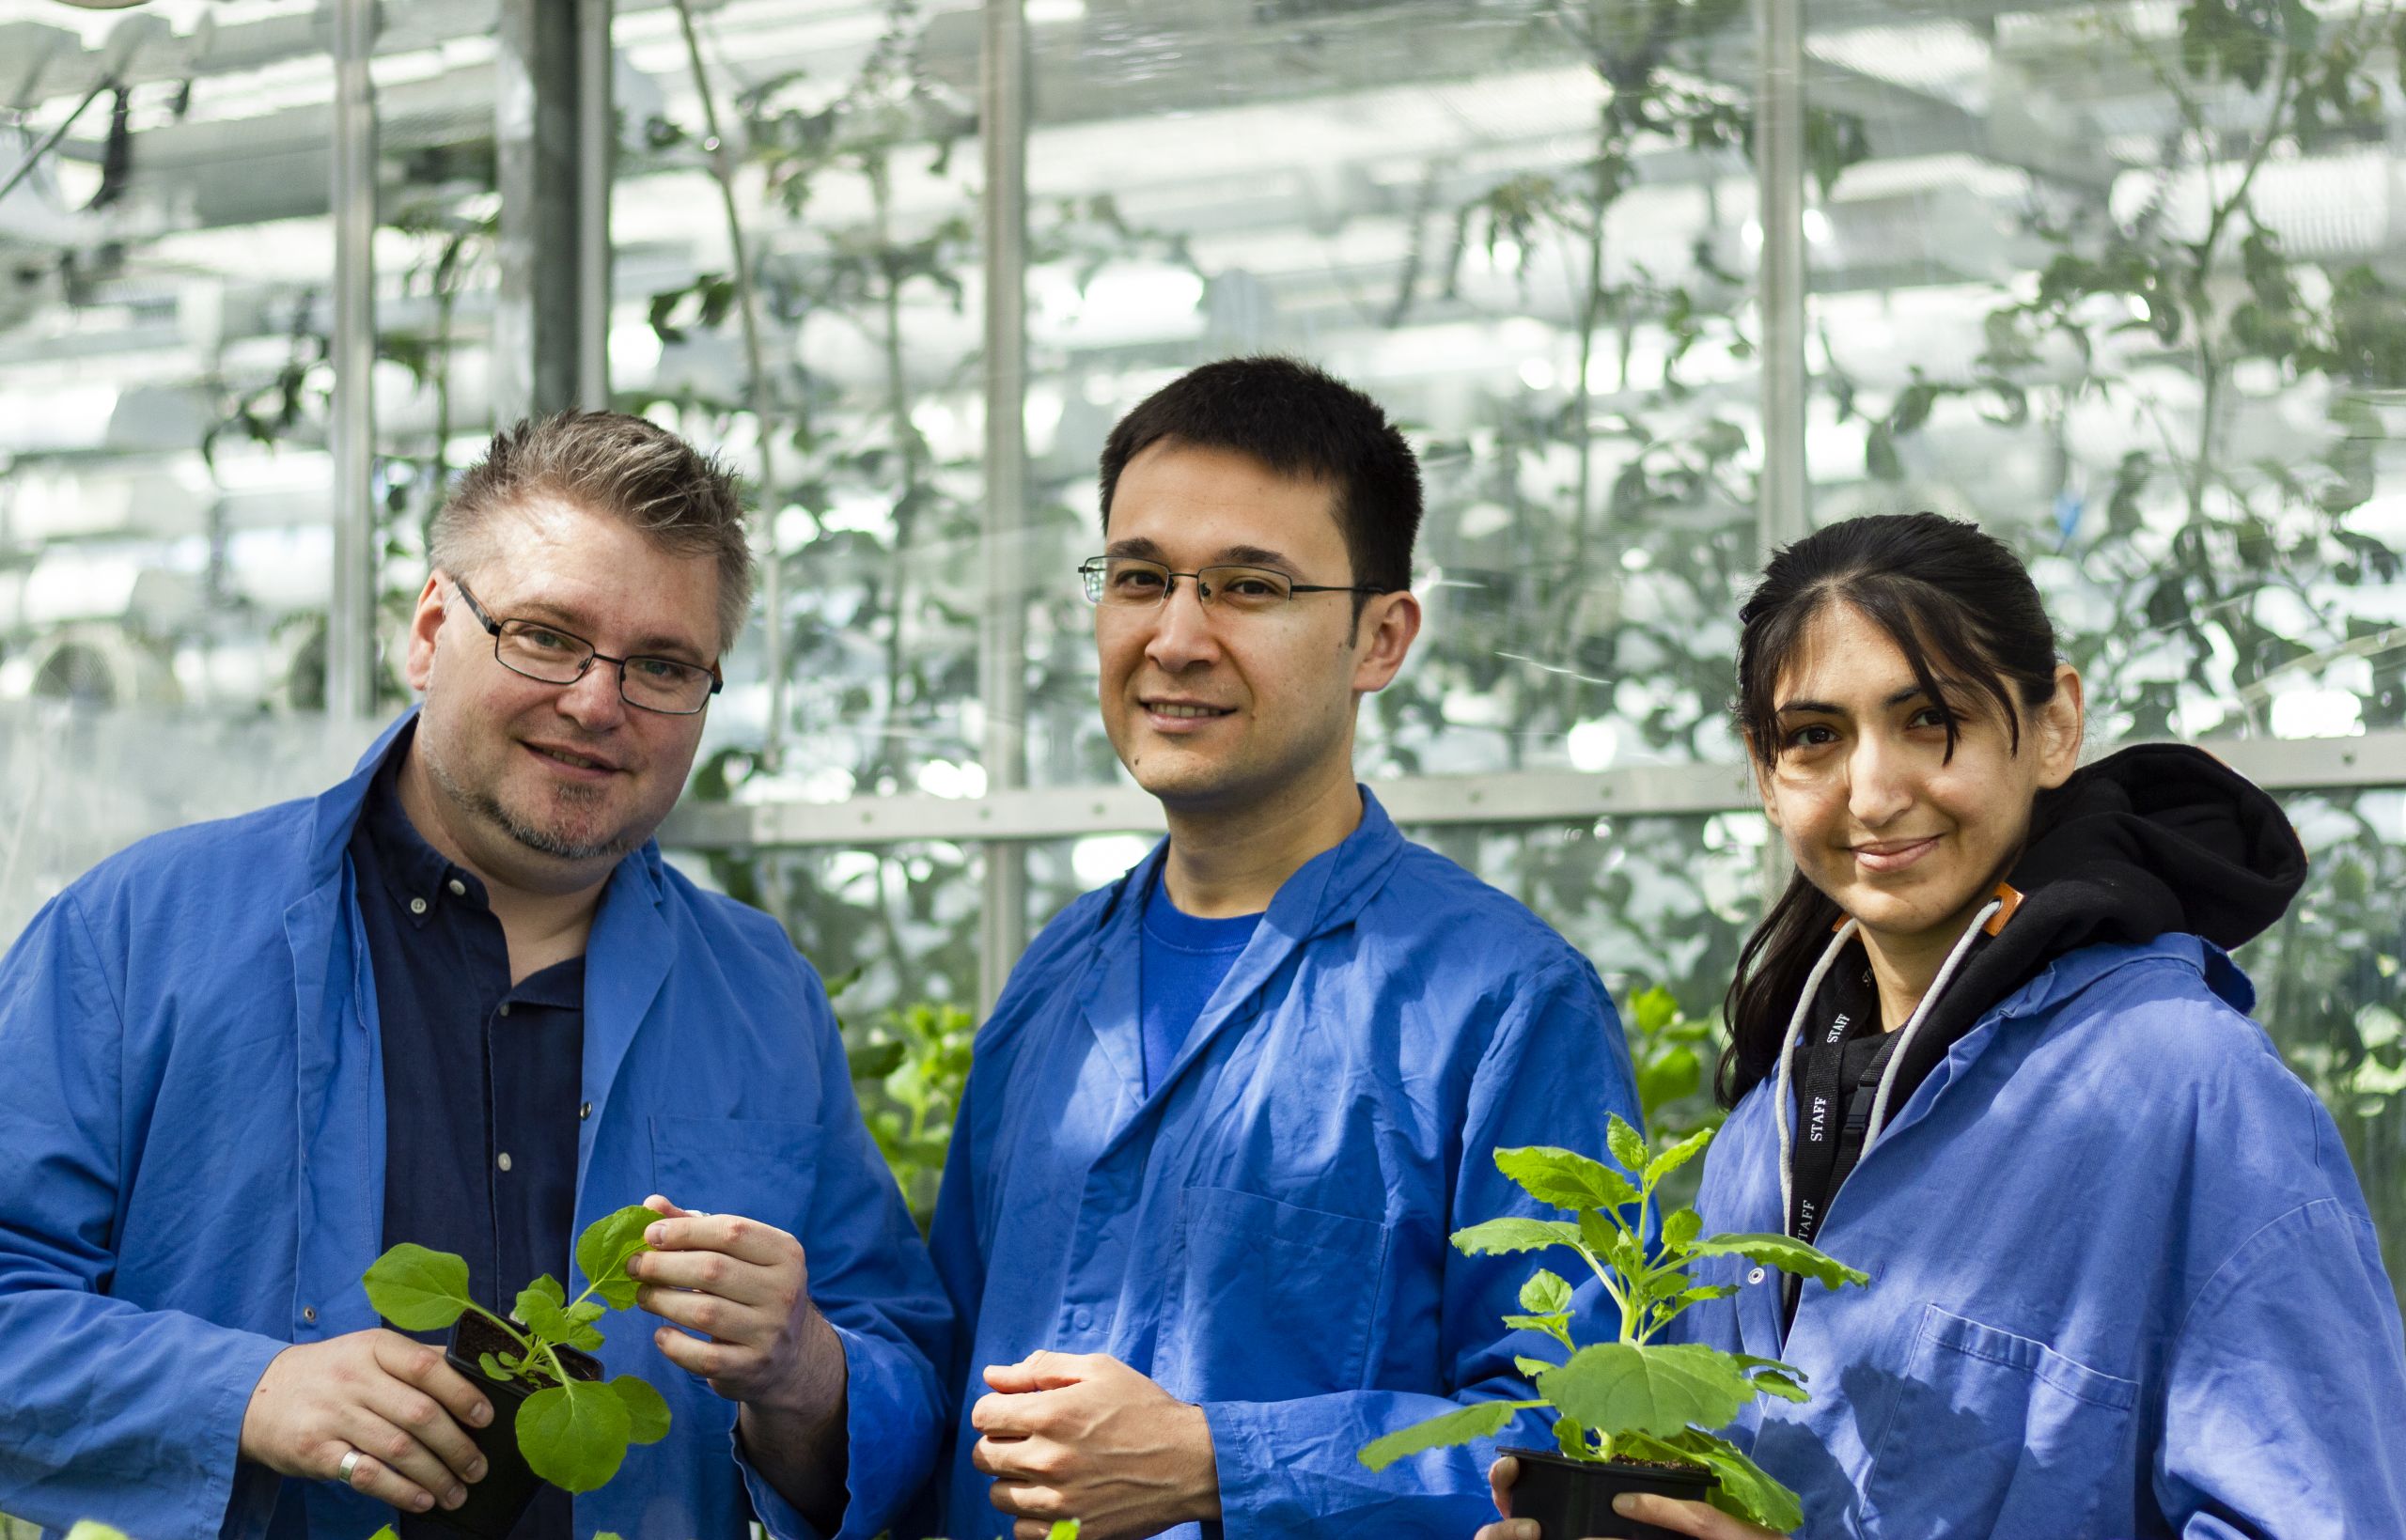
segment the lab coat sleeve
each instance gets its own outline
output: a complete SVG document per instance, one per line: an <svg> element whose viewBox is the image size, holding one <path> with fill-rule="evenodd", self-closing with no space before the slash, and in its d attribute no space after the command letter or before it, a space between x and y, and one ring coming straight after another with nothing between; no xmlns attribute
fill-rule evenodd
<svg viewBox="0 0 2406 1540"><path fill-rule="evenodd" d="M95 1517L148 1540L214 1540L237 1497L239 1439L247 1401L266 1367L289 1343L219 1325L176 1310L148 1310L110 1296L118 1193L140 1151L139 1113L125 1104L121 1003L87 916L72 891L47 906L0 962L0 1509L54 1526ZM251 1467L243 1501L269 1500L274 1479Z"/></svg>
<svg viewBox="0 0 2406 1540"><path fill-rule="evenodd" d="M1495 1517L1485 1473L1497 1441L1551 1441L1537 1414L1523 1414L1499 1439L1431 1451L1373 1472L1358 1461L1358 1450L1378 1437L1474 1401L1529 1398L1535 1392L1512 1363L1515 1354L1559 1357L1543 1337L1504 1329L1500 1317L1518 1309L1518 1289L1535 1267L1561 1265L1535 1256L1466 1256L1447 1247L1439 1339L1428 1357L1441 1367L1443 1383L1422 1391L1368 1390L1277 1402L1206 1402L1219 1478L1226 1540L1308 1533L1320 1537L1425 1536L1459 1540ZM1492 1152L1498 1147L1550 1143L1602 1156L1610 1113L1639 1123L1629 1054L1609 998L1585 960L1570 960L1538 972L1508 1003L1475 1075L1460 1147L1449 1221L1455 1228L1508 1213L1549 1216L1496 1170Z"/></svg>
<svg viewBox="0 0 2406 1540"><path fill-rule="evenodd" d="M773 1540L867 1540L886 1530L929 1477L945 1418L939 1369L950 1360L952 1317L916 1227L864 1121L851 1081L833 1013L817 980L810 978L805 998L823 1062L819 1125L821 1140L805 1248L812 1299L837 1332L847 1365L846 1505L839 1528L829 1536L811 1525L743 1455L739 1439L738 1457L755 1512Z"/></svg>
<svg viewBox="0 0 2406 1540"><path fill-rule="evenodd" d="M2183 1540L2229 1540L2265 1535L2279 1540L2406 1533L2406 1361L2398 1309L2383 1270L2373 1229L2360 1206L2334 1196L2295 1206L2244 1239L2192 1302L2171 1348L2153 1480L2162 1511Z"/></svg>

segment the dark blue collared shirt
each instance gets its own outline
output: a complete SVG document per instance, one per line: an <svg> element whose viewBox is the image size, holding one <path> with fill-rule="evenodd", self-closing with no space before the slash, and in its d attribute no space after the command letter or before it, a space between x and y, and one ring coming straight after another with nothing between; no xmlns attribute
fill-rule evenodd
<svg viewBox="0 0 2406 1540"><path fill-rule="evenodd" d="M574 1207L583 1054L585 959L579 957L539 971L512 986L507 941L478 877L446 860L414 828L400 804L397 778L410 741L404 737L378 773L350 843L374 979L382 1039L387 1135L383 1245L410 1241L466 1258L474 1298L507 1316L519 1290L543 1273L568 1283ZM570 1513L566 1494L546 1488L513 1532L513 1540L569 1540ZM403 1519L400 1532L408 1537L419 1521Z"/></svg>

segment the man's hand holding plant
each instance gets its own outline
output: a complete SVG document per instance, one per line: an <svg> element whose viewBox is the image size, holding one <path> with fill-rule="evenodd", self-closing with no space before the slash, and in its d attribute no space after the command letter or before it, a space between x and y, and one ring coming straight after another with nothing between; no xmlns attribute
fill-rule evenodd
<svg viewBox="0 0 2406 1540"><path fill-rule="evenodd" d="M765 1477L813 1523L830 1533L838 1528L846 1500L848 1371L841 1339L809 1298L806 1257L798 1238L781 1229L739 1216L688 1211L656 1193L644 1206L663 1217L645 1230L651 1250L630 1260L627 1271L642 1284L634 1302L667 1323L653 1334L664 1357L706 1379L714 1392L739 1404L738 1428L747 1454Z"/></svg>
<svg viewBox="0 0 2406 1540"><path fill-rule="evenodd" d="M285 1348L269 1363L246 1407L239 1441L240 1456L286 1475L314 1480L346 1479L359 1491L408 1512L456 1507L466 1498L464 1483L481 1479L487 1465L461 1424L484 1425L493 1414L488 1398L445 1362L442 1351L391 1330L373 1329Z"/></svg>

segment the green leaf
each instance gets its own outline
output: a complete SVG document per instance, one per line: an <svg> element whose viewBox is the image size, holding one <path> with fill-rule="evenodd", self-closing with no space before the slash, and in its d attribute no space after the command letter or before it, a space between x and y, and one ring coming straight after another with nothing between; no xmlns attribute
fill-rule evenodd
<svg viewBox="0 0 2406 1540"><path fill-rule="evenodd" d="M1709 1433L1691 1428L1670 1441L1671 1446L1711 1470L1719 1479L1720 1486L1708 1494L1708 1501L1733 1516L1785 1535L1802 1527L1804 1520L1798 1496L1764 1471L1734 1445Z"/></svg>
<svg viewBox="0 0 2406 1540"><path fill-rule="evenodd" d="M1594 1460L1597 1454L1590 1442L1587 1430L1570 1417L1558 1417L1555 1423L1556 1445L1566 1456L1576 1459Z"/></svg>
<svg viewBox="0 0 2406 1540"><path fill-rule="evenodd" d="M1572 1299L1572 1289L1566 1280L1547 1269L1539 1269L1523 1283L1519 1294L1519 1301L1523 1311L1536 1314L1554 1314L1568 1311Z"/></svg>
<svg viewBox="0 0 2406 1540"><path fill-rule="evenodd" d="M1579 1226L1569 1222L1513 1216L1492 1220L1454 1232L1451 1244L1466 1254L1500 1254L1536 1250L1555 1245L1577 1246L1580 1235Z"/></svg>
<svg viewBox="0 0 2406 1540"><path fill-rule="evenodd" d="M1513 1362L1523 1375L1531 1378L1556 1366L1552 1361L1521 1355L1515 1355Z"/></svg>
<svg viewBox="0 0 2406 1540"><path fill-rule="evenodd" d="M1546 1145L1496 1150L1494 1159L1499 1170L1541 1204L1570 1210L1617 1207L1637 1203L1638 1192L1620 1174L1589 1158L1566 1149Z"/></svg>
<svg viewBox="0 0 2406 1540"><path fill-rule="evenodd" d="M1608 1144L1614 1158L1631 1174L1642 1173L1648 1165L1648 1152L1645 1139L1636 1129L1616 1113L1609 1118Z"/></svg>
<svg viewBox="0 0 2406 1540"><path fill-rule="evenodd" d="M1703 1151L1714 1136L1715 1129L1706 1128L1672 1145L1645 1164L1643 1181L1650 1187Z"/></svg>
<svg viewBox="0 0 2406 1540"><path fill-rule="evenodd" d="M1773 1371L1763 1371L1755 1376L1753 1382L1758 1391L1795 1404L1803 1404L1810 1400L1809 1392L1784 1374Z"/></svg>
<svg viewBox="0 0 2406 1540"><path fill-rule="evenodd" d="M403 1243L388 1250L367 1269L362 1281L370 1304L384 1320L406 1331L436 1330L452 1325L470 1305L468 1267L464 1259L455 1254L438 1252L414 1243Z"/></svg>
<svg viewBox="0 0 2406 1540"><path fill-rule="evenodd" d="M1691 1254L1700 1256L1737 1254L1795 1275L1816 1279L1833 1290L1842 1283L1865 1286L1870 1281L1867 1274L1848 1266L1804 1243L1777 1234L1736 1234L1717 1236L1694 1245Z"/></svg>
<svg viewBox="0 0 2406 1540"><path fill-rule="evenodd" d="M1560 1343L1568 1349L1574 1346L1567 1330L1568 1314L1507 1314L1501 1318L1507 1329L1540 1331Z"/></svg>
<svg viewBox="0 0 2406 1540"><path fill-rule="evenodd" d="M1359 1461L1373 1471L1382 1471L1398 1459L1437 1448L1454 1446L1496 1435L1519 1412L1539 1403L1510 1401L1483 1401L1461 1407L1370 1441L1358 1452Z"/></svg>
<svg viewBox="0 0 2406 1540"><path fill-rule="evenodd" d="M542 1275L519 1293L512 1309L513 1317L542 1340L555 1344L565 1342L572 1330L563 1312L566 1299L564 1287L551 1275Z"/></svg>
<svg viewBox="0 0 2406 1540"><path fill-rule="evenodd" d="M1615 1342L1582 1347L1569 1361L1538 1379L1538 1390L1561 1412L1615 1439L1632 1429L1668 1438L1694 1423L1716 1429L1728 1423L1754 1395L1752 1381L1729 1355L1697 1345L1639 1346Z"/></svg>
<svg viewBox="0 0 2406 1540"><path fill-rule="evenodd" d="M1632 1033L1636 1035L1650 1036L1669 1027L1680 1014L1676 998L1667 988L1658 984L1633 995L1629 1002Z"/></svg>
<svg viewBox="0 0 2406 1540"><path fill-rule="evenodd" d="M1048 1531L1047 1540L1079 1540L1081 1521L1074 1518L1055 1521Z"/></svg>
<svg viewBox="0 0 2406 1540"><path fill-rule="evenodd" d="M1693 1208L1680 1208L1674 1211L1664 1218L1662 1228L1662 1243L1666 1253L1675 1257L1686 1257L1701 1232L1701 1220Z"/></svg>
<svg viewBox="0 0 2406 1540"><path fill-rule="evenodd" d="M565 1317L571 1326L583 1326L597 1321L609 1308L600 1299L586 1299L568 1308Z"/></svg>
<svg viewBox="0 0 2406 1540"><path fill-rule="evenodd" d="M1874 422L1867 428L1866 441L1866 468L1868 475L1877 480L1892 482L1902 480L1903 471L1893 435L1883 423Z"/></svg>
<svg viewBox="0 0 2406 1540"><path fill-rule="evenodd" d="M92 1519L77 1520L67 1532L66 1540L131 1540L124 1532ZM380 1534L388 1540L394 1533L388 1525Z"/></svg>
<svg viewBox="0 0 2406 1540"><path fill-rule="evenodd" d="M625 1275L625 1263L633 1256L649 1249L643 1233L661 1216L640 1206L629 1206L597 1221L583 1233L576 1247L576 1264L594 1292L617 1310L633 1306L639 1286Z"/></svg>
<svg viewBox="0 0 2406 1540"><path fill-rule="evenodd" d="M511 1372L490 1351L483 1351L478 1354L478 1367L487 1377L498 1381L506 1381L511 1377Z"/></svg>
<svg viewBox="0 0 2406 1540"><path fill-rule="evenodd" d="M671 1419L669 1408L663 1394L638 1376L624 1375L611 1378L603 1388L617 1397L627 1412L629 1427L629 1443L646 1445L659 1441L669 1430Z"/></svg>
<svg viewBox="0 0 2406 1540"><path fill-rule="evenodd" d="M536 1392L520 1408L514 1424L522 1452L538 1476L570 1492L592 1491L608 1482L623 1461L631 1432L626 1403L603 1386L574 1379Z"/></svg>
<svg viewBox="0 0 2406 1540"><path fill-rule="evenodd" d="M856 1081L882 1081L902 1066L909 1045L899 1041L889 1040L863 1045L857 1050L848 1050L851 1078Z"/></svg>

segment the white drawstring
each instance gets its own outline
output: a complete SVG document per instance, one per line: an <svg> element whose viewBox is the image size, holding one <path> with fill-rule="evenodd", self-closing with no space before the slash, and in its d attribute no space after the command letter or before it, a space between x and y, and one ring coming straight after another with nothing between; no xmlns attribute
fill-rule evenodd
<svg viewBox="0 0 2406 1540"><path fill-rule="evenodd" d="M1851 918L1838 930L1806 979L1791 1019L1776 1070L1774 1113L1780 1147L1779 1167L1783 1233L1792 1233L1793 1195L1793 1131L1788 1111L1793 1057L1807 1017L1823 981L1848 942L1860 931L1857 922ZM1965 929L1904 1027L1879 1082L1862 1149L1867 1152L1883 1129L1895 1081L1912 1041L1961 961L1991 919L2005 907L2002 899L1992 899Z"/></svg>
<svg viewBox="0 0 2406 1540"><path fill-rule="evenodd" d="M1883 1130L1894 1084L1914 1036L1957 969L1993 915L2005 907L2002 899L1992 899L1963 932L1909 1020L1900 1031L1900 1038L1879 1082L1865 1137L1864 1150L1867 1151Z"/></svg>
<svg viewBox="0 0 2406 1540"><path fill-rule="evenodd" d="M1793 1013L1778 1063L1775 1081L1774 1113L1780 1146L1781 1211L1784 1234L1792 1223L1792 1129L1789 1114L1789 1096L1793 1055L1806 1018L1823 980L1849 941L1854 938L1860 928L1857 922L1851 917L1840 927L1808 976Z"/></svg>

